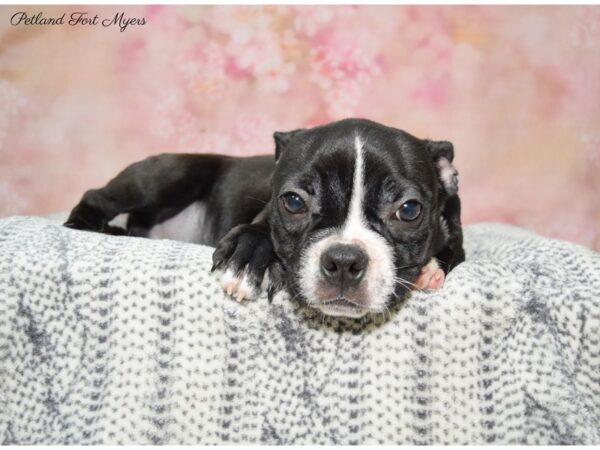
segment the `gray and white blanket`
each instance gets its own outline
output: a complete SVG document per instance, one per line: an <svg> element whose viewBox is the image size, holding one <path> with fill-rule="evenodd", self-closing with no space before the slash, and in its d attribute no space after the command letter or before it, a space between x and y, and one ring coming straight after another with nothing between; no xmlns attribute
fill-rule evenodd
<svg viewBox="0 0 600 450"><path fill-rule="evenodd" d="M88 444L140 443L205 444L219 443L318 444L386 443L419 444L442 443L600 443L600 255L574 244L548 239L505 225L479 225L465 227L467 261L452 271L441 291L415 293L390 314L360 321L325 318L279 295L271 305L264 298L241 305L223 295L209 271L212 249L184 243L109 236L66 229L45 219L17 217L0 220L0 439L3 443Z"/></svg>

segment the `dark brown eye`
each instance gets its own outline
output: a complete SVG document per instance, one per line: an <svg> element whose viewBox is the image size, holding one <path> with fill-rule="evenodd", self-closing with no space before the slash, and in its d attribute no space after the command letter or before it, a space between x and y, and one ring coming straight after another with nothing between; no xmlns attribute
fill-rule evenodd
<svg viewBox="0 0 600 450"><path fill-rule="evenodd" d="M297 214L302 213L306 210L306 206L304 201L298 194L292 193L287 193L282 197L282 201L284 206L286 210L292 214Z"/></svg>
<svg viewBox="0 0 600 450"><path fill-rule="evenodd" d="M421 204L414 200L409 200L400 206L400 208L396 211L395 216L396 220L408 221L412 221L418 218L421 212L422 208Z"/></svg>

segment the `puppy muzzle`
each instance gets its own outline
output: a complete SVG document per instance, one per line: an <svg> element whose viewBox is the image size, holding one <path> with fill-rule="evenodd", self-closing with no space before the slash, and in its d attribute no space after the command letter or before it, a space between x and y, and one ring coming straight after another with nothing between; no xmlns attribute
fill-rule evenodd
<svg viewBox="0 0 600 450"><path fill-rule="evenodd" d="M318 294L319 300L314 305L326 314L335 316L360 317L367 313L369 308L365 286L369 260L367 253L360 246L344 243L336 243L326 248L320 256L320 276Z"/></svg>

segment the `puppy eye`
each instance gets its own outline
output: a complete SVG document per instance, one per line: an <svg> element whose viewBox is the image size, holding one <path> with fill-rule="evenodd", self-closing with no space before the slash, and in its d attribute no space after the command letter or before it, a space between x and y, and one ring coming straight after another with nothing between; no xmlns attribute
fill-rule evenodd
<svg viewBox="0 0 600 450"><path fill-rule="evenodd" d="M414 200L409 200L400 206L400 208L396 211L395 215L396 219L404 221L412 221L419 217L420 213L421 213L422 207L420 203Z"/></svg>
<svg viewBox="0 0 600 450"><path fill-rule="evenodd" d="M293 214L298 214L303 212L307 209L304 201L298 194L292 193L287 193L282 197L283 205L287 211Z"/></svg>

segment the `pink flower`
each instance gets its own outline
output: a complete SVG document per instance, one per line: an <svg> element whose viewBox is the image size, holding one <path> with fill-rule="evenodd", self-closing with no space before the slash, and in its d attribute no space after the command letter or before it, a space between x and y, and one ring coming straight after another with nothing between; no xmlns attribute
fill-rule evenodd
<svg viewBox="0 0 600 450"><path fill-rule="evenodd" d="M236 117L233 127L232 132L233 137L236 143L237 151L243 154L251 154L268 153L273 151L273 140L272 135L276 128L275 122L269 117L264 115L248 113L244 113Z"/></svg>
<svg viewBox="0 0 600 450"><path fill-rule="evenodd" d="M18 193L15 188L16 183L12 183L0 182L0 217L4 217L19 214L26 210L29 202Z"/></svg>
<svg viewBox="0 0 600 450"><path fill-rule="evenodd" d="M340 8L339 7L325 6L292 6L293 23L294 29L298 34L305 35L309 37L313 37L323 28L330 23Z"/></svg>
<svg viewBox="0 0 600 450"><path fill-rule="evenodd" d="M185 81L185 84L191 95L200 96L205 100L212 101L220 99L223 95L226 88L226 71L227 57L221 46L213 42L210 42L206 45L199 45L178 58L175 66Z"/></svg>
<svg viewBox="0 0 600 450"><path fill-rule="evenodd" d="M584 134L581 138L583 145L583 150L586 160L594 166L600 166L600 132L595 132Z"/></svg>
<svg viewBox="0 0 600 450"><path fill-rule="evenodd" d="M370 45L370 38L364 33L353 33L346 30L334 32L328 36L324 36L311 52L311 78L324 92L328 111L333 118L342 115L353 115L365 91L374 79L381 74L381 56Z"/></svg>
<svg viewBox="0 0 600 450"><path fill-rule="evenodd" d="M289 88L289 78L295 73L295 61L289 50L295 47L293 36L277 23L278 17L275 9L238 7L213 7L205 21L206 25L213 31L213 37L220 35L225 39L225 43L221 44L221 50L225 52L227 60L225 67L226 75L234 79L239 80L252 78L258 81L260 89L267 91L284 92Z"/></svg>
<svg viewBox="0 0 600 450"><path fill-rule="evenodd" d="M572 31L572 42L574 46L589 49L600 53L600 9L596 6L579 6Z"/></svg>
<svg viewBox="0 0 600 450"><path fill-rule="evenodd" d="M19 91L8 82L4 80L0 80L0 150L2 150L4 141L7 137L8 132L13 119L17 117L20 111L25 107L26 103L25 97L21 95Z"/></svg>
<svg viewBox="0 0 600 450"><path fill-rule="evenodd" d="M448 94L450 81L448 75L436 78L426 78L419 82L414 88L412 92L412 99L433 108L439 108L445 104L448 98Z"/></svg>
<svg viewBox="0 0 600 450"><path fill-rule="evenodd" d="M197 133L192 143L191 141L188 148L190 152L199 153L217 153L241 156L233 142L231 136L227 133L208 131Z"/></svg>

